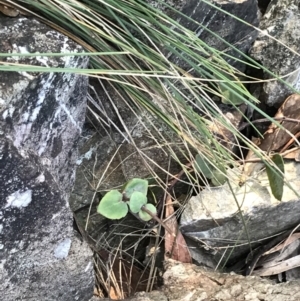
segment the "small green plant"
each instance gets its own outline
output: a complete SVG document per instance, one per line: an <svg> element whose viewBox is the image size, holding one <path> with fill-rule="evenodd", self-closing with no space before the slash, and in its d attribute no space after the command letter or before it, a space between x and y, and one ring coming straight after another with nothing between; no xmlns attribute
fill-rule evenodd
<svg viewBox="0 0 300 301"><path fill-rule="evenodd" d="M141 219L145 221L148 221L155 217L157 213L155 206L147 202L148 182L149 181L137 178L134 178L127 183L123 188L122 192L116 190L112 190L106 193L99 204L97 208L97 212L109 219L120 219L126 216L129 210L134 214L138 214Z"/></svg>
<svg viewBox="0 0 300 301"><path fill-rule="evenodd" d="M211 180L211 184L214 186L219 186L224 184L227 180L226 171L224 167L221 164L217 165L213 165L211 160L210 162L206 157L202 156L204 155L197 154L195 158L195 161L194 166L197 171L202 173L205 177Z"/></svg>

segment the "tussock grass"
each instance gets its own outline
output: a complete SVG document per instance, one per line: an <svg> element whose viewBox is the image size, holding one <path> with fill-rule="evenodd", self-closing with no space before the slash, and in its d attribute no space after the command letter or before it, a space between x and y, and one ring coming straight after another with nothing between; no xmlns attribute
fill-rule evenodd
<svg viewBox="0 0 300 301"><path fill-rule="evenodd" d="M141 148L137 146L132 132L135 126L142 128L152 141L178 164L185 172L187 180L179 180L188 184L196 191L200 191L199 182L207 183L201 174L192 174L186 164L193 162L196 153L200 153L215 166L220 164L224 167L235 166L240 159L232 152L233 146L251 149L264 161L268 162L268 157L235 127L228 120L214 100L214 96L225 98L227 102L240 109L223 91L228 91L246 105L277 125L280 124L257 107L258 100L248 92L244 84L261 82L261 80L248 77L227 63L228 55L209 46L193 33L165 14L141 0L101 0L38 0L26 0L12 1L8 0L0 2L12 5L24 12L34 16L55 29L70 37L83 46L86 52L74 55L90 55L90 68L86 70L48 68L0 62L0 70L6 71L75 72L97 78L106 95L119 118L124 130L118 130L127 142L136 146L136 151L140 156L152 176L163 189L167 189L165 178L157 175L157 169L169 177L173 176L167 169L159 165ZM111 89L131 111L136 121L135 125L129 129L123 117L114 104L115 100L110 94ZM283 80L223 40L229 48L239 52L244 63L255 68L261 68L271 74L274 80ZM230 148L224 146L224 138L217 139L213 128L225 129L231 132L235 138ZM117 128L112 120L104 120L99 114L101 107L97 99L90 99L94 106L100 108L97 113L89 109L100 124L107 123L108 127ZM179 58L187 68L183 69L171 58ZM40 56L71 55L69 54L48 54L36 54ZM102 178L97 180L99 186L108 174L103 174ZM118 287L117 294L122 298L122 288ZM166 5L170 9L174 9L161 1L159 5ZM218 84L222 84L223 90L218 90ZM216 33L211 32L212 35L221 39ZM189 18L200 27L204 26ZM0 54L3 56L16 54ZM99 276L106 285L104 278ZM210 1L204 1L213 6ZM250 122L246 115L244 119ZM112 281L116 281L111 274ZM183 207L177 213L179 215Z"/></svg>

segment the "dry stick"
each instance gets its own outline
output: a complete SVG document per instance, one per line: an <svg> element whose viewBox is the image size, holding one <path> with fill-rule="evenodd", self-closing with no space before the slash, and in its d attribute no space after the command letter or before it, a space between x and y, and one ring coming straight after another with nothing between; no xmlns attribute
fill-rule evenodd
<svg viewBox="0 0 300 301"><path fill-rule="evenodd" d="M168 189L168 194L171 190L180 179L181 177L185 172L185 171L183 168L177 175L173 176L173 180L170 183ZM194 162L195 161L188 163L184 166L187 168L189 168L193 166Z"/></svg>
<svg viewBox="0 0 300 301"><path fill-rule="evenodd" d="M162 226L174 237L176 237L176 234L172 232L172 230L160 219L154 214L144 206L143 207L142 205L141 210L147 213L156 221Z"/></svg>
<svg viewBox="0 0 300 301"><path fill-rule="evenodd" d="M287 150L286 151L286 147L284 147L284 151L280 151L279 153L284 159L285 157L285 156L294 151L299 150L300 150L300 147L295 147L291 149ZM237 160L238 163L254 163L263 162L263 160L259 158L252 158L254 159L242 160ZM299 134L300 136L300 133Z"/></svg>
<svg viewBox="0 0 300 301"><path fill-rule="evenodd" d="M255 253L251 261L251 263L247 264L244 274L246 276L250 276L255 268L258 261L263 255L264 253L272 248L280 242L286 239L290 235L290 231L287 231L279 235L270 241L270 242L256 250L254 253Z"/></svg>
<svg viewBox="0 0 300 301"><path fill-rule="evenodd" d="M241 125L238 129L240 131L253 124L257 123L272 122L269 119L265 118L261 119L259 119L252 121L250 122L252 123L245 123ZM284 116L282 117L274 117L273 120L279 121L283 121L295 123L300 123L300 120L298 119L289 118Z"/></svg>
<svg viewBox="0 0 300 301"><path fill-rule="evenodd" d="M167 191L163 197L164 198L162 201L160 201L157 207L158 212L160 212L162 209L164 199L171 193L170 192L174 186L180 179L181 177L184 173L185 172L183 168L179 173L171 177L173 178L172 182L171 180L167 189ZM191 162L187 164L186 165L187 168L191 167L193 163ZM173 236L173 233L172 234Z"/></svg>
<svg viewBox="0 0 300 301"><path fill-rule="evenodd" d="M299 149L299 147L296 147L290 150L287 150L294 141L300 136L300 132L296 133L298 134L293 135L290 140L286 143L280 151L279 154L281 154L284 159L285 154L286 155L292 151ZM244 160L240 160L239 162L246 163L256 162L260 162L263 161L259 158L255 158L255 159ZM290 118L286 118L285 121L295 122L299 123L300 121L300 120L292 119L288 120L286 120ZM284 118L280 117L276 119L282 119ZM262 120L264 119L259 119ZM248 123L247 125L249 125Z"/></svg>
<svg viewBox="0 0 300 301"><path fill-rule="evenodd" d="M170 196L170 192L175 185L180 179L185 172L185 171L183 168L179 173L173 176L173 180L172 181L171 180L167 189L167 193L165 197L166 198L167 198L169 194ZM190 162L185 165L186 168L189 168L193 166L193 162ZM172 236L176 237L177 236L172 233L173 232L168 230L169 233L173 235ZM167 229L165 226L165 225L161 224L166 228Z"/></svg>
<svg viewBox="0 0 300 301"><path fill-rule="evenodd" d="M299 132L293 136L286 144L282 149L280 152L281 154L285 152L292 143L300 136L300 132Z"/></svg>

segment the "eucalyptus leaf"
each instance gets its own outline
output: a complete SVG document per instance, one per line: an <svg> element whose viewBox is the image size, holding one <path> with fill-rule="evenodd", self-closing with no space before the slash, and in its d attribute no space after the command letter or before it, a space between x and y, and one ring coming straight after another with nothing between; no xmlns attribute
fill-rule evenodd
<svg viewBox="0 0 300 301"><path fill-rule="evenodd" d="M126 199L130 199L133 193L136 191L143 193L146 197L148 189L148 181L146 180L141 179L137 178L134 178L131 180L126 184L124 189L123 192Z"/></svg>
<svg viewBox="0 0 300 301"><path fill-rule="evenodd" d="M104 216L105 217L111 219L119 219L125 217L128 212L128 207L126 203L122 201L123 196L122 195L118 190L111 190L105 194L97 208L97 212Z"/></svg>
<svg viewBox="0 0 300 301"><path fill-rule="evenodd" d="M280 201L282 200L284 183L284 162L282 156L279 154L275 154L272 158L272 160L279 170L276 170L274 167L266 165L266 170L271 190L273 195L276 199Z"/></svg>
<svg viewBox="0 0 300 301"><path fill-rule="evenodd" d="M243 103L245 98L243 91L245 91L245 86L241 83L237 83L231 84L231 81L237 81L237 78L228 74L224 72L221 72L225 79L225 81L223 82L219 82L218 85L220 92L223 96L221 100L224 104L228 104L239 105ZM221 79L220 76L216 76L219 77L222 81L222 77Z"/></svg>
<svg viewBox="0 0 300 301"><path fill-rule="evenodd" d="M194 166L199 172L203 173L203 174L206 178L211 179L213 176L213 172L212 172L214 168L212 165L203 155L197 154L195 158L195 161Z"/></svg>
<svg viewBox="0 0 300 301"><path fill-rule="evenodd" d="M138 191L134 191L131 196L129 203L129 206L130 210L134 213L138 213L141 209L141 207L147 203L147 196L143 194L144 193Z"/></svg>
<svg viewBox="0 0 300 301"><path fill-rule="evenodd" d="M153 217L146 212L142 210L139 211L139 216L142 220L147 221L151 220L152 218ZM147 210L148 210L154 214L152 215L156 215L157 213L156 207L152 204L149 203L144 206Z"/></svg>
<svg viewBox="0 0 300 301"><path fill-rule="evenodd" d="M241 97L232 92L234 90L230 90L229 87L221 84L220 83L219 87L221 91L222 96L223 94L222 100L221 98L222 103L227 104L239 105L245 102L243 96ZM237 91L235 92L239 93L241 92Z"/></svg>

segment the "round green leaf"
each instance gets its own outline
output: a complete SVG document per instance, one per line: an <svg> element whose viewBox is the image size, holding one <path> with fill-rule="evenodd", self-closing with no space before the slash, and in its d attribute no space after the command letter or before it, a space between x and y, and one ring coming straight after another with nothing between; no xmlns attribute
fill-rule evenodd
<svg viewBox="0 0 300 301"><path fill-rule="evenodd" d="M137 178L133 178L135 179L130 180L126 185L123 192L126 198L129 199L130 199L133 193L133 192L137 191L142 193L146 196L147 195L148 185L148 181L146 180L141 179Z"/></svg>
<svg viewBox="0 0 300 301"><path fill-rule="evenodd" d="M147 203L147 197L143 193L138 191L134 191L131 196L129 203L129 206L130 210L134 213L138 213L140 211L141 207Z"/></svg>
<svg viewBox="0 0 300 301"><path fill-rule="evenodd" d="M141 209L139 212L139 216L142 220L147 221L151 220L152 218L153 217L146 212ZM157 213L156 207L153 205L149 203L144 206L144 207L150 211L154 215L158 214Z"/></svg>
<svg viewBox="0 0 300 301"><path fill-rule="evenodd" d="M119 219L125 216L128 212L128 207L126 203L122 201L122 194L117 190L112 190L105 194L97 208L97 212L104 216L105 217L111 219Z"/></svg>

